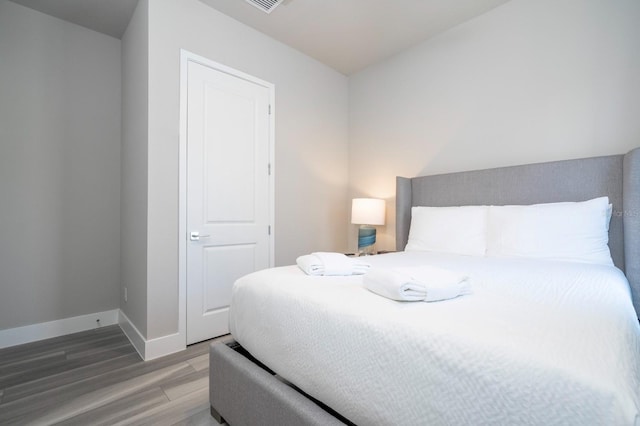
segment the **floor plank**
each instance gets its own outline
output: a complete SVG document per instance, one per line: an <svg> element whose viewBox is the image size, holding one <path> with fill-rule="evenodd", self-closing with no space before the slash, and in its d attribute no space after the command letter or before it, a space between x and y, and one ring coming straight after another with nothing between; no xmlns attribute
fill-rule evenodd
<svg viewBox="0 0 640 426"><path fill-rule="evenodd" d="M208 392L208 378L209 364L208 355L209 341L189 346L186 350L148 362L142 361L117 325L4 349L0 349L0 425L20 424L101 425L217 425L209 413ZM216 340L226 341L230 337L224 336Z"/></svg>
<svg viewBox="0 0 640 426"><path fill-rule="evenodd" d="M192 392L198 391L204 388L208 388L208 370L200 370L202 371L197 371L176 379L162 387L169 400L175 400Z"/></svg>
<svg viewBox="0 0 640 426"><path fill-rule="evenodd" d="M188 361L191 366L195 369L199 371L201 370L208 369L209 367L209 357L208 353L200 356Z"/></svg>
<svg viewBox="0 0 640 426"><path fill-rule="evenodd" d="M187 370L193 370L187 363L179 363L146 374L132 379L123 381L110 386L105 387L58 404L54 407L37 414L38 420L48 424L54 424L85 413L118 400L126 399L145 389L151 388L157 386L164 379L176 377L187 374ZM32 416L24 416L22 420L30 421Z"/></svg>
<svg viewBox="0 0 640 426"><path fill-rule="evenodd" d="M47 376L36 379L29 382L21 383L6 389L4 403L6 403L30 396L35 397L43 396L38 394L68 385L81 382L86 379L119 370L119 369L133 364L142 363L142 361L137 353L131 353L133 354L123 355L72 370L65 371L61 373Z"/></svg>
<svg viewBox="0 0 640 426"><path fill-rule="evenodd" d="M207 407L193 414L188 418L177 422L170 426L220 426L211 416L210 412L210 408L207 403Z"/></svg>
<svg viewBox="0 0 640 426"><path fill-rule="evenodd" d="M208 389L204 389L196 392L193 392L173 401L153 408L130 418L117 425L126 426L141 426L155 424L160 424L171 425L180 422L186 421L192 416L209 407L209 396Z"/></svg>
<svg viewBox="0 0 640 426"><path fill-rule="evenodd" d="M119 399L91 410L70 418L64 421L57 423L57 425L89 425L96 426L105 425L105 426L124 421L151 408L155 407L168 402L168 399L160 387L154 387L133 395L129 398Z"/></svg>
<svg viewBox="0 0 640 426"><path fill-rule="evenodd" d="M120 368L143 362L137 353L133 353L116 357L89 365L60 373L39 378L29 382L21 383L6 389L4 402L6 403L20 399L30 395L36 395L49 390L54 390L65 385L81 381L88 378L98 376L102 374L118 370Z"/></svg>
<svg viewBox="0 0 640 426"><path fill-rule="evenodd" d="M50 362L40 362L37 366L30 369L24 367L19 371L8 374L0 378L0 388L8 388L17 384L29 382L37 379L41 377L49 376L72 370L123 355L130 354L136 351L129 345L103 351L80 358L69 359L65 356L61 358L57 357L53 358Z"/></svg>
<svg viewBox="0 0 640 426"><path fill-rule="evenodd" d="M49 352L69 349L87 342L98 342L102 339L106 338L110 338L116 335L125 336L118 326L109 326L95 329L88 331L58 337L6 348L0 350L0 365L13 360L42 355Z"/></svg>

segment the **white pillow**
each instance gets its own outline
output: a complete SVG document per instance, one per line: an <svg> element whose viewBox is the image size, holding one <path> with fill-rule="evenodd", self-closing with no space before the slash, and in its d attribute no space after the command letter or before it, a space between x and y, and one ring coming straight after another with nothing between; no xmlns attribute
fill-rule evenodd
<svg viewBox="0 0 640 426"><path fill-rule="evenodd" d="M489 206L488 218L487 255L501 257L521 257L613 265L608 245L608 230L611 213L608 197L602 197L583 202L572 202L541 204L525 206Z"/></svg>
<svg viewBox="0 0 640 426"><path fill-rule="evenodd" d="M412 207L412 215L409 236L405 251L430 251L465 255L484 256L486 249L487 206L463 206L459 207Z"/></svg>

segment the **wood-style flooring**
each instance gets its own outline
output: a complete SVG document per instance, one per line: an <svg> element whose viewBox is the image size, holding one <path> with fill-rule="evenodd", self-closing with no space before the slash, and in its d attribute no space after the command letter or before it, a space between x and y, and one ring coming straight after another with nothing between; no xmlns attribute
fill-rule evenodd
<svg viewBox="0 0 640 426"><path fill-rule="evenodd" d="M117 325L12 347L0 350L0 425L194 425L218 425L209 414L208 372L209 368L208 357L209 341L190 346L184 351L144 363Z"/></svg>

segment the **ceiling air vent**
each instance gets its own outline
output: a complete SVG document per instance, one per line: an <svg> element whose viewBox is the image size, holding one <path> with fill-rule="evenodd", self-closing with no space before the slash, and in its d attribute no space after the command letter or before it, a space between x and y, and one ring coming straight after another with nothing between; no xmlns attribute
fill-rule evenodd
<svg viewBox="0 0 640 426"><path fill-rule="evenodd" d="M245 0L250 4L256 7L264 12L268 14L272 12L276 7L285 0Z"/></svg>

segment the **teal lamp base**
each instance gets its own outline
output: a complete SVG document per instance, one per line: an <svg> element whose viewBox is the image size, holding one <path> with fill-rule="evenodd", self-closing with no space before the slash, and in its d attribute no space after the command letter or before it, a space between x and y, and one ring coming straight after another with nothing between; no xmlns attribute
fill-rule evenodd
<svg viewBox="0 0 640 426"><path fill-rule="evenodd" d="M358 256L375 255L376 230L374 227L362 225L359 229L358 234Z"/></svg>

